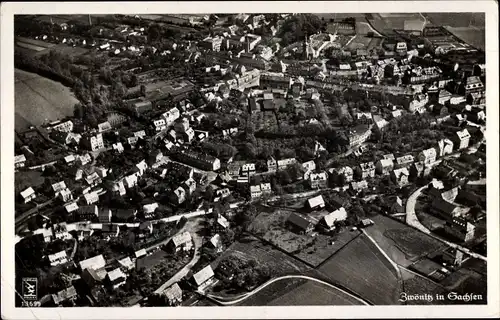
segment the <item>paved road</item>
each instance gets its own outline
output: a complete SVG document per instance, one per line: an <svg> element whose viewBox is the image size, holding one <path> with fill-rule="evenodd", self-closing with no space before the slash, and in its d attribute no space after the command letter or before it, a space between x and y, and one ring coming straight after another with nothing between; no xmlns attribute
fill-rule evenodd
<svg viewBox="0 0 500 320"><path fill-rule="evenodd" d="M435 239L440 241L451 247L458 249L473 257L486 261L487 261L487 258L479 254L474 252L469 249L444 239L434 234L420 222L415 212L415 208L416 202L421 193L425 189L429 187L427 185L418 189L408 198L406 206L406 223L422 232L427 234Z"/></svg>
<svg viewBox="0 0 500 320"><path fill-rule="evenodd" d="M193 257L189 263L187 264L173 276L157 289L154 293L162 293L165 289L178 282L186 276L194 265L197 263L201 256L200 249L202 245L202 238L196 233L200 228L197 220L195 225L190 231L194 244L194 249L195 251ZM183 229L189 228L186 225Z"/></svg>
<svg viewBox="0 0 500 320"><path fill-rule="evenodd" d="M329 283L312 277L300 275L291 275L289 276L284 276L278 277L268 281L250 292L243 295L236 296L239 297L231 301L232 297L223 297L215 295L209 294L204 294L208 297L225 306L232 305L236 304L245 300L249 298L263 289L275 282L288 279L303 279L316 282L326 286L337 290L355 299L363 305L371 305L363 299L353 295L346 291L336 286Z"/></svg>

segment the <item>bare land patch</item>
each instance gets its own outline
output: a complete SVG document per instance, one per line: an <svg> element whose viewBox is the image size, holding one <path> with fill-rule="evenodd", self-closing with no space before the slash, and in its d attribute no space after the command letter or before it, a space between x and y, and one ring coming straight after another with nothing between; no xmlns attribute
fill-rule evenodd
<svg viewBox="0 0 500 320"><path fill-rule="evenodd" d="M46 121L54 121L69 116L73 115L73 107L78 101L74 96L70 89L59 83L32 73L26 72L15 68L15 98L16 130L26 130L28 125L33 125L37 126L42 124Z"/></svg>

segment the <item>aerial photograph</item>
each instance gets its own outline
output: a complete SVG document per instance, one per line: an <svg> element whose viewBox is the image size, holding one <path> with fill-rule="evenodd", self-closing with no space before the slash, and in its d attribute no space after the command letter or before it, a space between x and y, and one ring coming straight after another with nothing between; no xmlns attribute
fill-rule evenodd
<svg viewBox="0 0 500 320"><path fill-rule="evenodd" d="M486 104L485 13L405 12L387 13L60 14L14 15L15 193L15 299L16 308L105 307L441 305L487 305L486 158Z"/></svg>

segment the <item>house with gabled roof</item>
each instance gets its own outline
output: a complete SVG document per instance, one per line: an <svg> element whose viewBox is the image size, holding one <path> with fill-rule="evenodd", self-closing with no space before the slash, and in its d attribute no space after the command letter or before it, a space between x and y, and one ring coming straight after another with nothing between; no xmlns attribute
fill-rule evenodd
<svg viewBox="0 0 500 320"><path fill-rule="evenodd" d="M117 268L107 273L107 279L110 285L113 289L116 289L122 285L125 284L127 276L123 272L120 268Z"/></svg>
<svg viewBox="0 0 500 320"><path fill-rule="evenodd" d="M101 268L105 268L106 262L103 255L101 254L85 260L79 262L79 265L81 270L90 269L96 270Z"/></svg>
<svg viewBox="0 0 500 320"><path fill-rule="evenodd" d="M65 250L62 250L62 251L52 254L48 255L48 259L50 263L51 266L55 266L63 264L69 261Z"/></svg>
<svg viewBox="0 0 500 320"><path fill-rule="evenodd" d="M409 172L407 168L400 168L398 169L394 169L391 173L391 179L400 187L406 186L409 182Z"/></svg>
<svg viewBox="0 0 500 320"><path fill-rule="evenodd" d="M425 165L429 165L435 162L436 160L437 155L436 150L435 148L431 148L423 150L419 153L418 158L419 162L421 162Z"/></svg>
<svg viewBox="0 0 500 320"><path fill-rule="evenodd" d="M131 258L128 256L122 259L118 260L118 264L125 270L131 270L135 268L135 265Z"/></svg>
<svg viewBox="0 0 500 320"><path fill-rule="evenodd" d="M453 143L451 140L447 139L441 139L438 143L438 156L441 157L442 157L453 152Z"/></svg>
<svg viewBox="0 0 500 320"><path fill-rule="evenodd" d="M464 129L460 131L457 131L455 136L453 137L454 143L457 147L458 150L464 149L468 147L469 145L471 135L470 134L467 129Z"/></svg>
<svg viewBox="0 0 500 320"><path fill-rule="evenodd" d="M375 175L375 166L373 162L367 162L365 163L361 163L359 166L361 175L360 173L360 175L362 179L366 179L368 177L374 177Z"/></svg>
<svg viewBox="0 0 500 320"><path fill-rule="evenodd" d="M395 168L399 168L408 167L414 162L414 157L411 155L406 155L396 158L395 167Z"/></svg>
<svg viewBox="0 0 500 320"><path fill-rule="evenodd" d="M321 172L319 173L311 173L309 176L309 183L311 187L311 188L315 189L318 188L326 188L328 183L328 179L327 174L326 172Z"/></svg>
<svg viewBox="0 0 500 320"><path fill-rule="evenodd" d="M394 166L393 160L389 159L381 159L376 162L376 172L382 175L389 175L392 170L393 170Z"/></svg>
<svg viewBox="0 0 500 320"><path fill-rule="evenodd" d="M69 301L74 303L74 300L76 300L78 296L76 290L74 286L71 286L54 294L51 295L53 301L55 305L60 305L62 302Z"/></svg>
<svg viewBox="0 0 500 320"><path fill-rule="evenodd" d="M175 235L171 239L167 244L167 250L172 253L176 253L180 251L188 251L192 249L193 247L193 241L190 233L186 231Z"/></svg>
<svg viewBox="0 0 500 320"><path fill-rule="evenodd" d="M325 203L323 198L322 195L318 195L318 196L308 199L306 203L308 208L312 210L321 209L325 207Z"/></svg>
<svg viewBox="0 0 500 320"><path fill-rule="evenodd" d="M209 285L214 277L214 273L212 267L208 265L193 275L193 283L198 291L203 291L205 287Z"/></svg>
<svg viewBox="0 0 500 320"><path fill-rule="evenodd" d="M174 283L174 284L167 288L162 292L159 294L164 295L166 299L169 306L175 306L181 303L182 299L183 293L180 287L177 283Z"/></svg>
<svg viewBox="0 0 500 320"><path fill-rule="evenodd" d="M94 192L90 192L84 195L85 203L88 205L90 205L98 202L99 200L99 196L97 192L93 191Z"/></svg>
<svg viewBox="0 0 500 320"><path fill-rule="evenodd" d="M441 197L435 197L431 205L430 209L431 213L437 214L439 216L445 219L450 219L458 216L459 214L459 208L453 204L445 200Z"/></svg>
<svg viewBox="0 0 500 320"><path fill-rule="evenodd" d="M313 223L305 217L294 212L292 212L288 218L287 220L287 224L295 231L302 234L307 234L313 231L314 227Z"/></svg>
<svg viewBox="0 0 500 320"><path fill-rule="evenodd" d="M335 229L335 223L339 222L344 221L347 219L347 213L344 207L342 207L328 214L321 218L319 222L320 227L321 227L326 231L330 231L334 229Z"/></svg>
<svg viewBox="0 0 500 320"><path fill-rule="evenodd" d="M34 199L36 198L36 194L33 188L31 187L29 187L20 193L22 198L24 201L24 203L28 203Z"/></svg>
<svg viewBox="0 0 500 320"><path fill-rule="evenodd" d="M15 168L20 168L24 167L26 162L26 158L24 154L20 154L22 155L17 155L14 160Z"/></svg>

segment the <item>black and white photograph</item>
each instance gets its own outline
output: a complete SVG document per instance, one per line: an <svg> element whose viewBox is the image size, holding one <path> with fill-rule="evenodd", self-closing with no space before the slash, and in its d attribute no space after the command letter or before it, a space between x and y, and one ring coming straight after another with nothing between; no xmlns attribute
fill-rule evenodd
<svg viewBox="0 0 500 320"><path fill-rule="evenodd" d="M12 302L7 319L18 319L17 312L31 318L55 317L63 309L75 319L84 317L79 308L97 308L91 318L117 308L126 315L147 318L150 307L164 307L158 314L168 317L175 311L207 306L197 313L217 310L219 317L246 318L237 307L332 307L343 306L468 307L483 307L484 316L498 316L498 13L479 8L499 8L495 2L455 1L469 4L470 10L442 10L427 0L407 11L403 4L381 1L378 6L346 3L338 13L334 3L316 2L308 3L284 2L259 7L233 1L226 9L223 2L201 7L184 2L182 11L173 2L147 10L138 3L114 3L89 13L85 3L69 3L70 12L34 3L24 5L33 10L10 10L11 29L2 28L2 46L8 41L10 49L2 48L2 296ZM13 273L3 276L8 263ZM288 318L299 317L289 308ZM364 316L375 316L367 308Z"/></svg>

